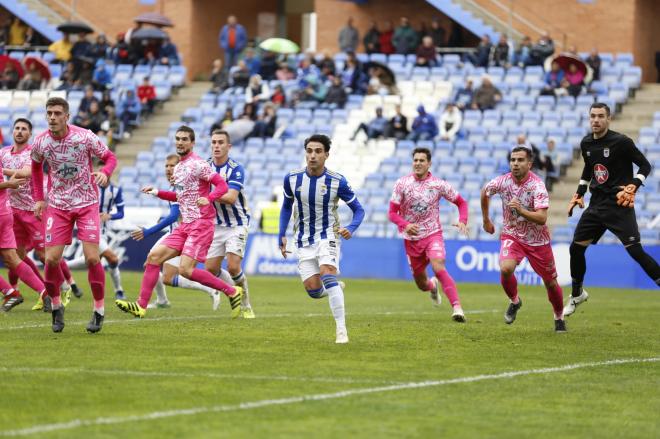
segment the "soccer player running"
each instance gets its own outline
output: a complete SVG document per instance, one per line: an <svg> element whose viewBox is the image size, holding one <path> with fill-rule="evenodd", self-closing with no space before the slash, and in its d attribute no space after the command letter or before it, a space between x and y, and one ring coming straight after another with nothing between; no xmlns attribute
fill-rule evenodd
<svg viewBox="0 0 660 439"><path fill-rule="evenodd" d="M247 279L242 269L242 262L246 247L250 217L247 199L244 191L245 171L242 165L229 157L229 152L232 146L229 134L223 130L214 130L211 135L211 152L212 156L209 160L212 169L226 180L229 188L228 192L213 203L216 211L215 220L215 230L213 240L207 256L206 269L216 275L220 272L224 257L227 257L227 268L235 285L241 286L243 290L241 313L242 317L248 319L256 318L249 300Z"/></svg>
<svg viewBox="0 0 660 439"><path fill-rule="evenodd" d="M455 282L445 267L446 256L439 210L439 203L442 197L455 204L459 210L459 220L455 225L463 235L468 236L468 204L449 183L431 174L431 153L429 149L420 147L413 150L413 172L406 176L399 178L395 184L390 202L389 213L389 220L396 224L404 240L405 250L416 285L422 291L429 292L434 305L440 305L441 299L437 288L439 282L453 309L452 319L457 322L466 322L465 316L461 306ZM436 276L430 280L427 276L426 269L429 262Z"/></svg>
<svg viewBox="0 0 660 439"><path fill-rule="evenodd" d="M88 269L88 278L93 297L93 315L86 328L89 333L99 332L102 328L104 317L104 301L105 275L99 254L100 222L98 185L106 184L116 165L116 158L104 143L92 132L69 124L69 104L64 98L53 97L46 102L46 116L49 128L35 138L31 154L32 164L32 191L35 202L35 215L45 221L45 282L52 304L52 330L60 333L64 328L64 313L59 288L64 280L64 275L60 267L65 246L71 244L74 223L78 230L78 239L82 242L85 259ZM49 185L48 204L44 201L43 174L44 163L48 165ZM101 171L94 172L92 161L93 156L107 163Z"/></svg>
<svg viewBox="0 0 660 439"><path fill-rule="evenodd" d="M119 269L119 258L110 246L107 237L109 227L108 222L118 220L124 218L124 204L122 188L114 185L108 179L105 184L99 184L100 196L99 208L100 210L100 218L102 225L102 232L99 244L100 257L105 258L108 264L111 279L114 287L115 295L115 299L124 299L124 293L121 284L121 277ZM99 166L105 166L102 162Z"/></svg>
<svg viewBox="0 0 660 439"><path fill-rule="evenodd" d="M336 323L336 343L349 343L345 320L344 297L343 291L337 279L339 272L340 242L338 238L350 239L364 218L364 211L351 187L343 176L324 167L329 155L332 140L323 134L315 134L304 140L306 167L289 173L284 177L284 198L280 216L279 245L283 258L287 257L287 240L285 236L292 211L294 220L293 233L298 259L298 268L304 287L311 298L319 299L328 295L330 308ZM352 222L344 228L340 226L337 214L338 199L343 200L353 212Z"/></svg>
<svg viewBox="0 0 660 439"><path fill-rule="evenodd" d="M548 298L553 308L556 332L567 332L563 316L563 292L556 279L557 275L554 258L550 242L550 234L546 224L549 205L549 197L543 180L530 171L533 160L532 148L526 145L517 145L512 150L509 162L511 171L488 182L481 191L481 207L483 218L483 229L492 235L496 230L489 216L489 202L492 195L499 194L502 200L504 223L501 235L500 260L501 283L511 302L504 316L505 323L511 324L515 321L518 310L523 306L518 294L517 280L514 272L517 265L526 257L534 270L542 279L547 290Z"/></svg>
<svg viewBox="0 0 660 439"><path fill-rule="evenodd" d="M243 289L239 286L233 287L207 271L196 267L198 262L205 262L207 253L213 239L215 210L211 204L227 192L228 186L221 176L214 172L206 162L193 152L195 141L194 130L184 125L178 128L175 134L176 152L182 158L174 169L173 177L175 192L160 190L148 187L143 190L156 193L159 198L173 202L178 201L182 216L182 223L149 253L141 286L139 299L135 302L129 302L125 300L115 300L118 308L137 317L144 317L154 288L159 280L160 266L168 259L181 255L179 273L184 277L224 293L229 298L232 318L239 317ZM216 187L210 192L211 185Z"/></svg>
<svg viewBox="0 0 660 439"><path fill-rule="evenodd" d="M634 209L634 201L636 192L651 172L650 163L629 137L609 129L611 120L610 109L605 103L593 103L589 112L590 125L592 133L583 138L580 145L581 153L585 163L578 187L568 206L568 215L571 216L575 205L584 208L584 195L589 187L592 195L589 205L578 222L570 248L570 265L572 281L572 293L564 309L564 315L569 316L575 312L576 307L587 300L589 295L583 288L583 282L586 271L585 251L590 244L598 242L606 230L610 230L622 243L629 254L655 283L660 285L660 266L642 247ZM633 177L633 163L639 167L637 174Z"/></svg>

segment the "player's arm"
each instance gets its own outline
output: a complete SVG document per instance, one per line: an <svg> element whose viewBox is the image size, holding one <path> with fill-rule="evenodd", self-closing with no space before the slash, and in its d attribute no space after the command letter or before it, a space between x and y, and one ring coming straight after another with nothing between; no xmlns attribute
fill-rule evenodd
<svg viewBox="0 0 660 439"><path fill-rule="evenodd" d="M3 168L2 173L3 171L3 175L11 177L12 175L16 175L17 178L30 178L31 176L31 166L25 166L25 167L18 169Z"/></svg>
<svg viewBox="0 0 660 439"><path fill-rule="evenodd" d="M453 224L453 226L458 228L459 232L463 234L467 237L469 237L469 230L467 226L468 220L468 204L466 200L462 198L461 194L456 194L456 198L451 202L456 205L459 211L459 218L458 223Z"/></svg>
<svg viewBox="0 0 660 439"><path fill-rule="evenodd" d="M342 199L352 211L353 215L351 223L345 227L339 229L339 234L345 239L350 239L353 234L357 229L363 220L365 215L365 212L358 199L356 194L348 183L344 177L340 181L337 193L340 199Z"/></svg>
<svg viewBox="0 0 660 439"><path fill-rule="evenodd" d="M293 209L294 194L290 186L288 175L284 177L283 192L284 195L280 212L279 225L278 242L279 248L283 257L286 258L287 251L286 248L287 242L286 237L286 233Z"/></svg>
<svg viewBox="0 0 660 439"><path fill-rule="evenodd" d="M228 192L218 199L219 202L223 204L228 204L230 205L235 203L241 190L242 190L244 186L245 176L245 172L241 165L233 168L231 173L227 177Z"/></svg>
<svg viewBox="0 0 660 439"><path fill-rule="evenodd" d="M38 162L33 159L31 165L31 190L33 199L37 202L43 202L44 200L43 180L44 176L42 163Z"/></svg>
<svg viewBox="0 0 660 439"><path fill-rule="evenodd" d="M217 200L219 202L223 204L226 204L231 205L235 203L237 199L240 191L230 187L226 193Z"/></svg>
<svg viewBox="0 0 660 439"><path fill-rule="evenodd" d="M400 230L404 230L410 223L403 218L400 214L400 204L395 202L396 201L391 200L389 204L388 219L397 226Z"/></svg>
<svg viewBox="0 0 660 439"><path fill-rule="evenodd" d="M487 189L490 183L481 190L480 199L483 223L483 228L487 233L492 234L495 232L494 224L490 221L489 212L490 196L488 193Z"/></svg>
<svg viewBox="0 0 660 439"><path fill-rule="evenodd" d="M180 215L180 211L179 204L174 203L170 206L170 210L167 216L163 217L157 224L149 228L146 228L131 232L131 236L135 239L140 240L146 237L154 234L162 230L167 227L176 222Z"/></svg>
<svg viewBox="0 0 660 439"><path fill-rule="evenodd" d="M5 181L4 180L0 181L0 189L14 189L18 188L20 184L24 182L24 180L26 179L17 177L16 174L15 174L11 176L9 180Z"/></svg>
<svg viewBox="0 0 660 439"><path fill-rule="evenodd" d="M584 195L586 194L592 175L593 170L589 164L586 156L583 149L584 166L577 189L575 193L569 202L568 209L568 217L572 216L573 210L575 206L579 206L582 210L585 206L584 199Z"/></svg>
<svg viewBox="0 0 660 439"><path fill-rule="evenodd" d="M517 213L529 221L539 225L545 225L547 221L547 208L543 208L532 211L524 209L520 204L519 200L515 199L509 203L509 206L515 209Z"/></svg>
<svg viewBox="0 0 660 439"><path fill-rule="evenodd" d="M631 161L639 167L637 175L633 178L632 182L624 186L620 186L621 191L616 194L617 204L624 207L634 207L634 203L635 195L638 189L644 182L650 173L652 168L650 163L639 149L635 145L631 139L627 139L628 150Z"/></svg>

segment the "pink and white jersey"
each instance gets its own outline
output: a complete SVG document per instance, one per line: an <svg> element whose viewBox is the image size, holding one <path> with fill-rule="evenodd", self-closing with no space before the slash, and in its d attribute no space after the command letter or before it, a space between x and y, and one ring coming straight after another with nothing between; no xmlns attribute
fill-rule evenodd
<svg viewBox="0 0 660 439"><path fill-rule="evenodd" d="M407 221L419 225L419 231L418 235L409 235L401 230L402 238L409 240L420 240L432 234L442 231L440 219L439 205L440 199L444 198L451 202L455 202L459 194L448 182L433 176L430 172L426 179L420 180L412 174L399 178L394 186L391 201L400 206L399 214Z"/></svg>
<svg viewBox="0 0 660 439"><path fill-rule="evenodd" d="M107 146L91 131L68 124L68 134L63 138L54 138L48 129L37 136L33 144L31 158L38 163L47 162L49 171L50 190L48 194L48 205L58 209L65 210L85 207L98 202L98 189L92 175L93 169L92 157L102 158L108 150Z"/></svg>
<svg viewBox="0 0 660 439"><path fill-rule="evenodd" d="M0 189L0 215L6 215L12 213L11 208L8 189ZM2 174L2 167L0 164L0 177Z"/></svg>
<svg viewBox="0 0 660 439"><path fill-rule="evenodd" d="M183 159L175 166L173 175L174 183L174 187L180 208L183 223L189 223L199 219L209 219L213 220L215 217L215 210L212 203L206 206L201 207L197 205L197 200L201 197L209 197L211 184L209 182L214 173L209 164L196 154L191 152L188 156Z"/></svg>
<svg viewBox="0 0 660 439"><path fill-rule="evenodd" d="M500 194L502 200L504 223L502 234L510 236L525 244L532 246L544 245L550 243L550 235L547 225L539 225L527 220L513 209L508 207L508 203L515 198L519 199L523 208L532 211L549 208L549 197L544 182L531 171L522 183L518 184L511 173L499 176L487 183L484 189L489 197L495 194Z"/></svg>
<svg viewBox="0 0 660 439"><path fill-rule="evenodd" d="M12 152L13 146L4 147L0 151L0 163L3 169L8 169L19 170L25 167L31 167L31 155L32 145L27 145L23 150L17 153ZM12 208L28 211L33 211L35 203L32 197L29 178L16 189L9 189L9 197Z"/></svg>

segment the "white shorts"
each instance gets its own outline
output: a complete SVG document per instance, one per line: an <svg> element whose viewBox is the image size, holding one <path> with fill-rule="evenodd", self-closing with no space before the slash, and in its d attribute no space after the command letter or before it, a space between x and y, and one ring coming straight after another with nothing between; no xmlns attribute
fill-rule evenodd
<svg viewBox="0 0 660 439"><path fill-rule="evenodd" d="M178 267L180 263L180 256L177 256L172 258L165 261L164 264L167 264L173 266ZM164 241L169 235L169 233L166 233L153 245L152 250L163 243L161 242Z"/></svg>
<svg viewBox="0 0 660 439"><path fill-rule="evenodd" d="M100 237L99 242L99 254L103 254L106 250L110 249L110 247L107 239L103 233Z"/></svg>
<svg viewBox="0 0 660 439"><path fill-rule="evenodd" d="M245 226L239 226L227 227L216 224L212 243L207 254L207 259L218 257L224 257L227 253L231 253L243 258L245 254L245 252L248 234L248 228Z"/></svg>
<svg viewBox="0 0 660 439"><path fill-rule="evenodd" d="M337 274L340 273L339 269L340 247L339 241L329 240L322 240L309 246L296 249L296 254L298 258L298 269L302 282L313 276L320 273L320 265L329 265L337 268Z"/></svg>

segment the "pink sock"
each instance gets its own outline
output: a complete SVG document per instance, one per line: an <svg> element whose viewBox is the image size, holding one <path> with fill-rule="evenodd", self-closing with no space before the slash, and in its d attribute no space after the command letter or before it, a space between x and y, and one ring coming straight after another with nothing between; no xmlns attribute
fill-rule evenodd
<svg viewBox="0 0 660 439"><path fill-rule="evenodd" d="M23 260L33 271L42 282L46 282L45 281L40 271L32 259L28 256L26 256Z"/></svg>
<svg viewBox="0 0 660 439"><path fill-rule="evenodd" d="M560 286L556 282L555 285L552 287L547 288L548 299L552 305L555 317L555 319L563 319L563 292Z"/></svg>
<svg viewBox="0 0 660 439"><path fill-rule="evenodd" d="M9 284L15 289L16 289L18 282L19 279L17 274L14 269L8 269L8 276Z"/></svg>
<svg viewBox="0 0 660 439"><path fill-rule="evenodd" d="M48 293L51 298L53 306L57 308L61 305L60 290L60 286L63 281L63 277L62 272L59 265L52 266L46 263L45 270L45 287Z"/></svg>
<svg viewBox="0 0 660 439"><path fill-rule="evenodd" d="M233 296L235 293L235 288L218 278L206 270L200 269L195 268L192 273L191 280L198 282L206 286L223 292L227 296Z"/></svg>
<svg viewBox="0 0 660 439"><path fill-rule="evenodd" d="M15 289L1 276L0 277L0 291L1 291L3 295L6 295Z"/></svg>
<svg viewBox="0 0 660 439"><path fill-rule="evenodd" d="M72 279L72 275L67 263L65 259L63 257L60 261L60 268L63 276L63 280L65 280L68 282Z"/></svg>
<svg viewBox="0 0 660 439"><path fill-rule="evenodd" d="M517 279L516 280L515 274L510 275L512 276L506 277L501 274L501 284L503 287L505 292L512 302L513 303L518 303Z"/></svg>
<svg viewBox="0 0 660 439"><path fill-rule="evenodd" d="M452 307L460 306L460 302L457 291L456 285L452 277L446 270L442 270L435 273L442 286L442 289L450 303L451 303Z"/></svg>
<svg viewBox="0 0 660 439"><path fill-rule="evenodd" d="M105 273L101 261L95 264L88 267L88 278L90 286L94 300L94 309L99 309L104 307Z"/></svg>
<svg viewBox="0 0 660 439"><path fill-rule="evenodd" d="M153 264L146 264L140 291L140 295L137 302L141 307L146 309L150 299L152 295L153 290L158 280L160 272L160 266Z"/></svg>
<svg viewBox="0 0 660 439"><path fill-rule="evenodd" d="M22 281L39 294L43 292L45 288L44 284L35 273L30 266L23 261L21 261L19 265L15 268L16 273L20 279Z"/></svg>

